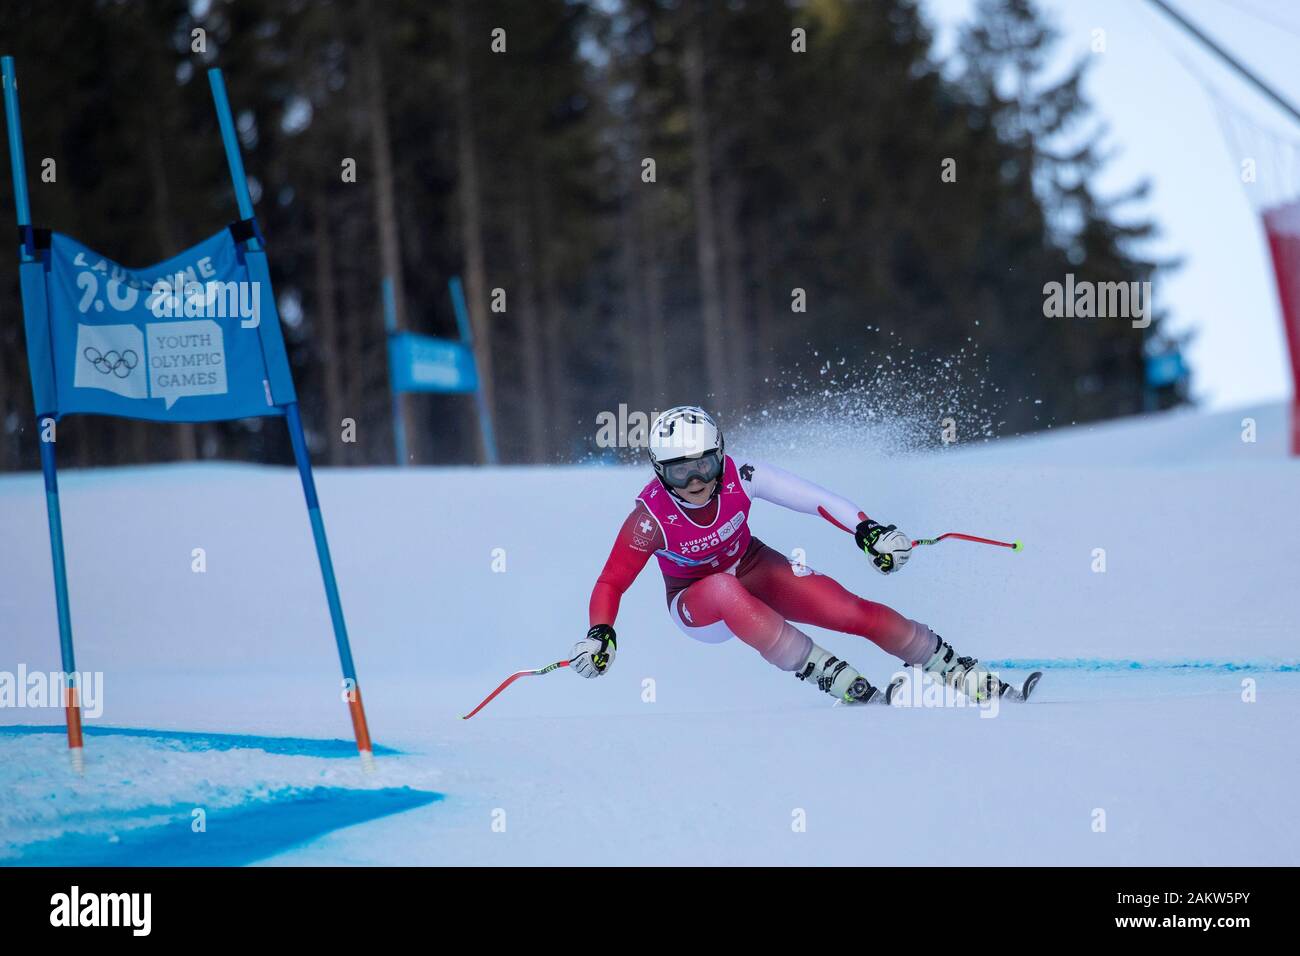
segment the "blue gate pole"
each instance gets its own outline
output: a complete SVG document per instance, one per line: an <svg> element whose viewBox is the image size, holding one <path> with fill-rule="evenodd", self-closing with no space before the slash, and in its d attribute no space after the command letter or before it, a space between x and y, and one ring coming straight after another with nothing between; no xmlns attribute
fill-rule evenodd
<svg viewBox="0 0 1300 956"><path fill-rule="evenodd" d="M40 454L44 481L60 643L62 668L65 676L65 689L64 700L68 740L73 768L79 774L84 772L84 755L78 685L67 582L65 554L58 487L54 436L48 441L40 435ZM47 420L52 428L58 428L52 416L38 416L38 430L42 430Z"/></svg>
<svg viewBox="0 0 1300 956"><path fill-rule="evenodd" d="M303 489L344 679L345 699L349 706L358 747L365 769L374 769L373 752L337 585L297 402L293 401L284 406L286 421ZM253 208L221 70L213 67L208 72L226 155L241 219L253 219ZM253 238L249 246L260 250L260 244Z"/></svg>
<svg viewBox="0 0 1300 956"><path fill-rule="evenodd" d="M448 282L461 340L469 349L474 362L476 382L475 395L477 411L485 457L488 464L497 465L498 459L492 414L482 387L482 383L477 352L474 347L472 329L460 276L452 276Z"/></svg>
<svg viewBox="0 0 1300 956"><path fill-rule="evenodd" d="M68 741L73 768L78 773L84 773L84 752L63 538L57 478L54 433L49 441L44 440L43 428L46 421L57 429L53 414L37 414L37 425L44 482L62 664L65 685L64 700ZM21 236L20 263L34 263L38 258L32 232L14 59L5 55L0 61L0 72L3 76L6 123L17 220Z"/></svg>
<svg viewBox="0 0 1300 956"><path fill-rule="evenodd" d="M398 466L407 466L409 462L405 423L400 392L397 390L395 373L392 367L392 354L389 348L388 353L390 390L391 394L396 462ZM397 334L396 305L392 278L387 276L382 279L383 308L386 333L389 340Z"/></svg>
<svg viewBox="0 0 1300 956"><path fill-rule="evenodd" d="M251 220L255 214L253 208L239 146L222 73L220 68L209 68L208 75L217 113L221 136L231 176L240 217L244 220Z"/></svg>
<svg viewBox="0 0 1300 956"><path fill-rule="evenodd" d="M345 684L345 698L349 706L359 752L367 770L373 769L373 747L370 738L333 565L310 462L310 457L303 431L297 401L285 406L286 419L305 498Z"/></svg>
<svg viewBox="0 0 1300 956"><path fill-rule="evenodd" d="M25 160L17 95L17 82L13 57L7 55L0 59L0 70L3 74L3 80L7 130L18 226L25 232L30 229L30 211L25 168Z"/></svg>

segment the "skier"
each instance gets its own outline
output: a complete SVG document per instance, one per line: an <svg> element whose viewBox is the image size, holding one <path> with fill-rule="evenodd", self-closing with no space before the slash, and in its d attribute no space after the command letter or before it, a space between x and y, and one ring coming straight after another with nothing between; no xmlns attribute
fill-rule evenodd
<svg viewBox="0 0 1300 956"><path fill-rule="evenodd" d="M621 597L654 554L663 574L670 617L687 636L710 644L736 637L759 652L766 661L848 704L889 703L889 693L882 693L850 665L822 648L791 622L814 625L867 638L908 665L919 665L979 703L1010 689L975 658L958 656L950 645L926 626L884 605L855 596L831 578L790 561L752 535L748 523L751 502L759 498L805 514L818 515L852 536L876 571L891 575L907 564L913 542L893 525L876 522L850 501L773 465L726 455L722 433L707 412L696 406L678 406L659 414L650 429L647 451L656 476L643 488L620 531L590 598L588 635L574 646L570 668L587 679L606 674L617 652L614 624Z"/></svg>

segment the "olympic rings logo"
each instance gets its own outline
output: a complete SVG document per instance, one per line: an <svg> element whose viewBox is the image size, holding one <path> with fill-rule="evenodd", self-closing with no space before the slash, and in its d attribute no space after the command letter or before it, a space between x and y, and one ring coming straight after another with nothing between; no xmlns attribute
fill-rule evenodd
<svg viewBox="0 0 1300 956"><path fill-rule="evenodd" d="M139 363L139 358L135 350L129 349L120 352L113 350L103 353L92 347L86 347L83 352L84 357L99 372L106 375L111 374L119 378L127 378Z"/></svg>

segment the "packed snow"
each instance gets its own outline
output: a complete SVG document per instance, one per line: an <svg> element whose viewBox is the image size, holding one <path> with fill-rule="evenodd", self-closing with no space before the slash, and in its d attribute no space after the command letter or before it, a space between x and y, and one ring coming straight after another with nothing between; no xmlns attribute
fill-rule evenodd
<svg viewBox="0 0 1300 956"><path fill-rule="evenodd" d="M921 538L951 530L1024 541L1023 553L956 542L919 549L901 574L881 578L829 523L757 503L750 524L762 541L935 628L961 652L993 661L1011 678L1046 670L1033 701L997 707L839 707L735 641L713 646L690 641L668 621L659 573L651 564L622 602L617 660L608 676L588 682L565 670L519 680L470 722L459 719L511 672L561 660L586 630L589 589L648 469L600 466L327 470L316 473L370 725L381 752L373 775L354 757L332 634L296 471L219 463L64 472L60 481L78 670L102 674L102 713L87 719L85 777L73 774L60 731L63 712L20 692L0 707L0 863L240 862L270 864L1300 864L1300 826L1293 811L1300 774L1291 737L1300 715L1296 582L1300 558L1300 462L1287 458L1285 410L1265 407L1212 415L1182 412L909 454L872 454L859 433L799 450L757 428L727 436L732 454L763 456L857 500L868 513ZM0 476L0 676L59 670L59 650L41 476ZM815 638L881 684L897 663L861 638L816 631Z"/></svg>

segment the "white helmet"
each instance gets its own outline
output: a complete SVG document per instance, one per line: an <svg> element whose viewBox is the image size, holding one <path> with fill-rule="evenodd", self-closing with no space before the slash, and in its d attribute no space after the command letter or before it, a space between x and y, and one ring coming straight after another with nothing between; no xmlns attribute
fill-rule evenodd
<svg viewBox="0 0 1300 956"><path fill-rule="evenodd" d="M725 458L723 435L709 414L697 406L677 406L662 412L651 426L647 446L648 455L656 473L665 486L672 490L684 488L697 476L706 483L716 479L722 474Z"/></svg>

